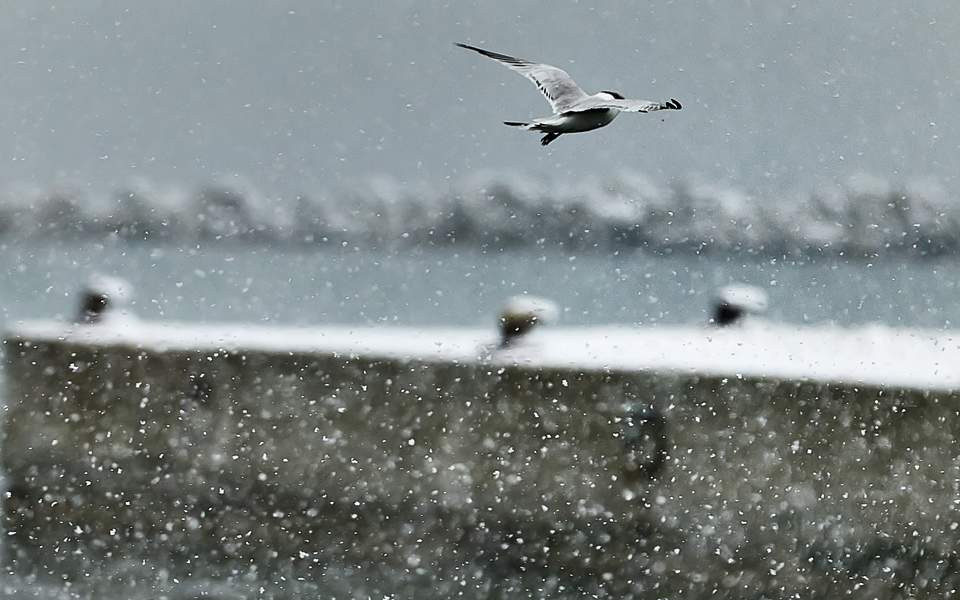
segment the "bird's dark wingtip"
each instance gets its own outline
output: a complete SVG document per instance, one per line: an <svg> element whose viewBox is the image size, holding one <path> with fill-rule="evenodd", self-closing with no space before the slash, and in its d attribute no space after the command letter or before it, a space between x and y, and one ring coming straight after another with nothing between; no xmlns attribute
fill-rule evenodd
<svg viewBox="0 0 960 600"><path fill-rule="evenodd" d="M674 110L678 110L682 109L682 105L681 104L677 99L673 98L671 98L671 102L673 105Z"/></svg>

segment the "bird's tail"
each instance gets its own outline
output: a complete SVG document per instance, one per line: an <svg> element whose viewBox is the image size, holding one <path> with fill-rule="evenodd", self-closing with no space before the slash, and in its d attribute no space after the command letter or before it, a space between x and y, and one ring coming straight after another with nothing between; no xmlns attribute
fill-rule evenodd
<svg viewBox="0 0 960 600"><path fill-rule="evenodd" d="M530 123L526 122L522 122L504 121L504 124L509 126L522 128L531 131L541 132L546 134L541 138L541 144L545 146L549 144L556 139L562 134L551 130L551 128L547 125L540 122L534 122Z"/></svg>

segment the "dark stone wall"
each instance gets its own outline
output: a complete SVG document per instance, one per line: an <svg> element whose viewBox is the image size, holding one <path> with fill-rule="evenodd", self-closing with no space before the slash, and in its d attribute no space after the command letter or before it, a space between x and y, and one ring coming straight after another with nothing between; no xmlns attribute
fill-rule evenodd
<svg viewBox="0 0 960 600"><path fill-rule="evenodd" d="M12 568L80 579L122 561L148 560L174 573L235 575L249 570L310 578L333 564L360 569L389 569L399 589L432 578L450 582L469 572L476 597L497 597L501 590L552 590L626 597L787 597L793 593L863 597L936 596L953 590L960 580L955 549L960 512L960 455L954 442L960 423L956 393L665 373L584 371L475 363L448 363L249 351L216 352L150 351L119 345L88 345L10 337L6 344L6 397L2 465L9 486L3 508Z"/></svg>

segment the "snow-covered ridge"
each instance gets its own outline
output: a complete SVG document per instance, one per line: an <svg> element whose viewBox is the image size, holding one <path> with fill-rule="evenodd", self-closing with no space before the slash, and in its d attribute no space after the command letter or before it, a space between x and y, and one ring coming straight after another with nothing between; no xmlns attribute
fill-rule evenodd
<svg viewBox="0 0 960 600"><path fill-rule="evenodd" d="M498 348L496 331L475 329L338 326L304 328L241 324L158 323L120 317L97 325L80 325L49 321L22 322L5 334L6 341L53 342L98 346L118 346L150 352L176 351L296 353L353 356L371 360L384 359L569 369L580 371L641 371L735 378L743 377L944 391L960 391L960 336L957 332L890 328L883 326L844 328L831 326L799 327L758 321L741 326L722 328L694 327L612 327L544 328L505 348Z"/></svg>
<svg viewBox="0 0 960 600"><path fill-rule="evenodd" d="M610 178L544 180L516 173L481 172L442 188L425 185L408 186L386 177L375 177L338 190L312 191L293 197L268 197L246 184L233 182L207 185L196 189L160 188L140 180L102 194L68 188L11 187L0 194L0 238L112 237L158 241L225 240L314 245L354 244L369 247L449 246L458 245L492 249L531 248L609 251L639 249L660 253L711 253L744 252L767 256L815 254L868 256L888 254L919 257L960 253L960 203L939 183L932 181L893 182L866 174L784 195L755 195L726 184L692 179L666 185L629 171Z"/></svg>

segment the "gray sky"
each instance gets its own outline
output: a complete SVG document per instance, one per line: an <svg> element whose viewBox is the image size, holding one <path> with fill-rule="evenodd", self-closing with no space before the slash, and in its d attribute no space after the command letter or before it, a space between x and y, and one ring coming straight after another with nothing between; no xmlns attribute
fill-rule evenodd
<svg viewBox="0 0 960 600"><path fill-rule="evenodd" d="M0 184L66 182L102 190L132 176L178 186L239 175L265 192L290 193L340 185L368 174L389 174L402 181L443 183L479 168L503 168L568 179L634 168L662 181L693 174L754 189L785 190L817 180L866 171L896 179L933 175L952 187L960 165L958 101L960 89L960 8L951 0L880 4L872 0L837 2L615 0L601 4L564 1L501 2L264 2L257 0L81 1L52 5L38 0L9 0L0 5ZM458 40L566 68L588 92L610 88L641 99L680 98L685 110L654 115L623 115L606 130L564 137L544 150L535 135L501 126L500 121L546 115L550 110L532 85L498 64L452 46Z"/></svg>

